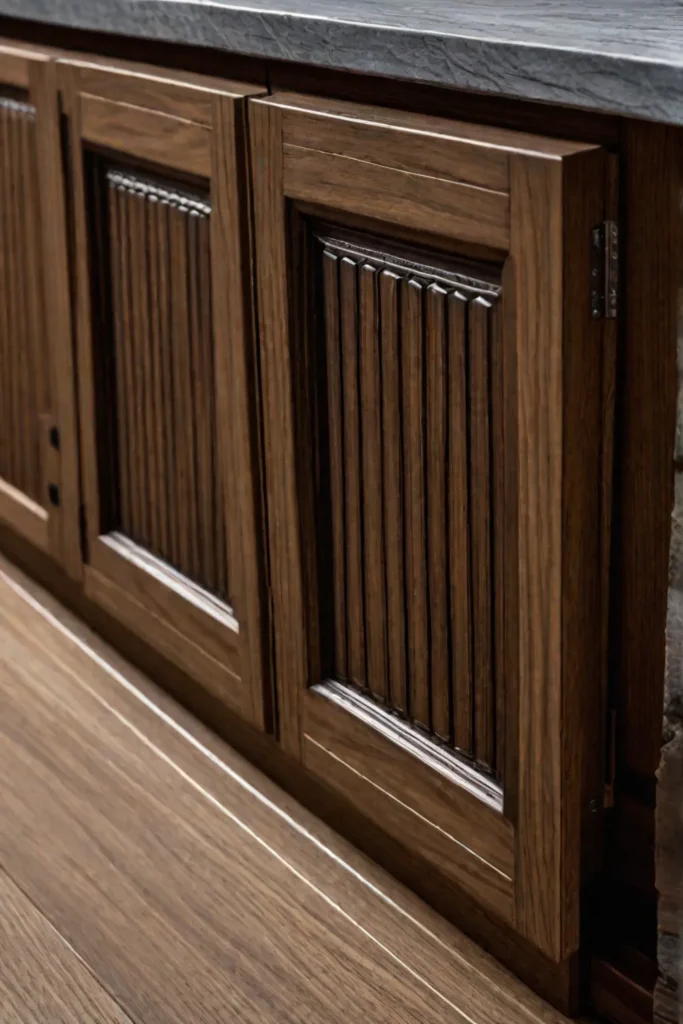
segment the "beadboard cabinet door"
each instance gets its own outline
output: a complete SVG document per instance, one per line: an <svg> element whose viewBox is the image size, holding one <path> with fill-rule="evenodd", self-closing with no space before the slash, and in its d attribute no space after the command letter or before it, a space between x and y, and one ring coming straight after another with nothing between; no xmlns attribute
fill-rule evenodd
<svg viewBox="0 0 683 1024"><path fill-rule="evenodd" d="M245 96L257 89L198 76L62 61L58 69L69 129L75 242L76 323L86 555L85 591L231 709L261 728L270 726L270 696L267 690L260 490L257 468L254 380L242 138Z"/></svg>
<svg viewBox="0 0 683 1024"><path fill-rule="evenodd" d="M72 354L69 319L69 278L61 167L58 97L51 55L0 41L0 520L57 561L77 580L81 574L81 557L77 513L79 503Z"/></svg>
<svg viewBox="0 0 683 1024"><path fill-rule="evenodd" d="M600 481L609 453L609 337L591 261L609 214L612 162L601 148L310 97L278 94L249 104L280 743L473 899L483 910L557 964L570 958L579 945L579 903L590 836L601 816L607 511Z"/></svg>

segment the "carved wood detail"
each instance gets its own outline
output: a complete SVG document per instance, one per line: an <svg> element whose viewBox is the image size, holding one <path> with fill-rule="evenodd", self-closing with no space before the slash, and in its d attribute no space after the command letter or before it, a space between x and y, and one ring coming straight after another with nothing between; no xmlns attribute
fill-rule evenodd
<svg viewBox="0 0 683 1024"><path fill-rule="evenodd" d="M102 231L107 233L108 288L113 330L111 361L115 385L110 409L105 409L110 440L116 452L108 494L106 531L117 530L226 603L230 602L226 545L226 526L217 445L215 374L211 312L209 222L211 211L207 196L176 185L111 167L105 171L100 215Z"/></svg>
<svg viewBox="0 0 683 1024"><path fill-rule="evenodd" d="M502 588L493 581L499 559L495 478L502 470L500 369L501 343L497 312L500 288L495 269L449 266L447 257L405 253L317 230L313 270L319 277L325 400L317 459L329 468L328 498L330 549L321 564L321 600L332 602L332 658L322 651L324 671L373 698L444 743L494 771L502 770L502 671L496 663L495 607Z"/></svg>
<svg viewBox="0 0 683 1024"><path fill-rule="evenodd" d="M35 122L35 106L13 96L0 96L0 478L39 505L47 504L41 454L44 443L42 417L50 410L49 354L45 329L39 225Z"/></svg>

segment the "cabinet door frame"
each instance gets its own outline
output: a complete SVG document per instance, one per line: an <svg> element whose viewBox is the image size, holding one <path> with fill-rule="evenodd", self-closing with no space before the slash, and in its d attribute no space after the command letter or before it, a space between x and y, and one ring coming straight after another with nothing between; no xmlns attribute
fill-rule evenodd
<svg viewBox="0 0 683 1024"><path fill-rule="evenodd" d="M597 146L571 143L307 96L277 95L250 101L250 133L255 232L280 742L284 748L353 799L362 794L374 819L417 851L554 962L566 961L578 948L582 850L592 811L602 807L601 781L604 559L591 557L605 510L600 508L601 443L586 423L602 428L603 321L590 319L590 230L606 218L607 157ZM400 727L384 736L362 700L359 709L343 686L317 678L311 658L310 585L303 548L311 525L301 507L297 380L306 359L290 297L290 209L304 206L334 220L335 211L401 231L418 230L503 254L504 403L506 525L504 655L512 696L504 792L477 787L475 772L441 771L434 755L406 754ZM400 763L414 803L430 817L427 838L413 838L420 826L391 787L392 771ZM492 854L485 858L475 849L483 821L490 834Z"/></svg>
<svg viewBox="0 0 683 1024"><path fill-rule="evenodd" d="M65 58L58 63L59 80L69 121L72 187L74 203L76 323L86 554L84 572L85 592L231 708L260 728L269 729L271 712L267 681L265 581L259 532L262 527L250 295L248 238L241 159L245 97L262 89L190 74L184 75L128 64L121 66ZM211 256L212 319L217 421L226 523L226 542L231 570L232 609L218 601L119 533L102 533L96 425L98 397L94 380L94 337L89 260L88 216L83 151L84 143L105 148L123 157L203 179L210 189L209 241Z"/></svg>
<svg viewBox="0 0 683 1024"><path fill-rule="evenodd" d="M0 480L0 518L35 546L49 554L75 581L82 578L82 558L79 521L80 494L78 465L73 352L72 348L68 246L60 128L60 114L55 65L58 51L27 47L0 40L0 82L26 91L36 111L37 184L42 262L45 321L44 328L48 335L49 368L53 408L42 416L42 458L44 482L44 504L38 504Z"/></svg>

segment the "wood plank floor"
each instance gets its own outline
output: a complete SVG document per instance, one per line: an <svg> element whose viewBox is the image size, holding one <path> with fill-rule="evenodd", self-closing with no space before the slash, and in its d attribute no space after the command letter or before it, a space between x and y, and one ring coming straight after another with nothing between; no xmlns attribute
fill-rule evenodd
<svg viewBox="0 0 683 1024"><path fill-rule="evenodd" d="M0 556L0 1022L138 1022L142 1024L202 1024L206 1022L364 1024L557 1024L566 1019L542 1002L452 926L330 830L170 700L32 582Z"/></svg>

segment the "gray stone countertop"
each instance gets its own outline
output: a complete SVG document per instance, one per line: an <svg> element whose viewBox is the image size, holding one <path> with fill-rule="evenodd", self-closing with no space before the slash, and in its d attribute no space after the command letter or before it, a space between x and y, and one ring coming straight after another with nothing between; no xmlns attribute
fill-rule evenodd
<svg viewBox="0 0 683 1024"><path fill-rule="evenodd" d="M0 14L72 27L217 48L229 52L439 84L498 95L563 104L683 125L683 0L425 0L150 0L0 0Z"/></svg>

